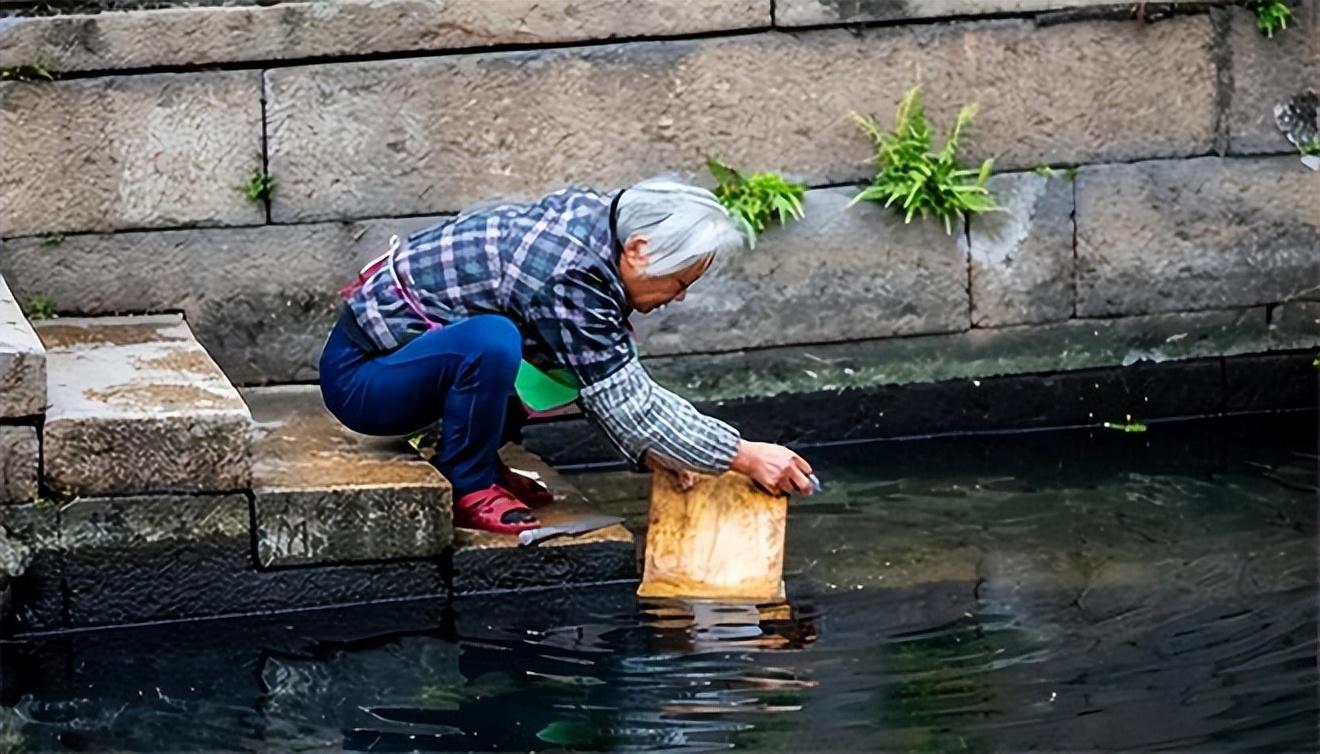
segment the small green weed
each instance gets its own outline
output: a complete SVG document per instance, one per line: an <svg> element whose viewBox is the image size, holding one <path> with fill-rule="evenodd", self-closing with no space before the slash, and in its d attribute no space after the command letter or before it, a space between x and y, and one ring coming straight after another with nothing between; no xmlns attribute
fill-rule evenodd
<svg viewBox="0 0 1320 754"><path fill-rule="evenodd" d="M1320 137L1307 142L1300 144L1298 148L1301 154L1306 155L1320 156Z"/></svg>
<svg viewBox="0 0 1320 754"><path fill-rule="evenodd" d="M56 77L52 71L40 63L0 68L0 81L10 80L27 82L54 81Z"/></svg>
<svg viewBox="0 0 1320 754"><path fill-rule="evenodd" d="M29 301L27 313L28 318L32 320L44 320L56 318L58 309L56 302L48 296L39 294L32 297Z"/></svg>
<svg viewBox="0 0 1320 754"><path fill-rule="evenodd" d="M1256 24L1261 33L1272 38L1275 33L1286 29L1293 16L1291 6L1284 0L1251 0L1247 6L1256 14Z"/></svg>
<svg viewBox="0 0 1320 754"><path fill-rule="evenodd" d="M1144 433L1148 429L1146 424L1138 422L1132 422L1129 416L1128 421L1122 423L1108 422L1103 423L1104 428L1111 429L1128 433Z"/></svg>
<svg viewBox="0 0 1320 754"><path fill-rule="evenodd" d="M1052 177L1057 173L1054 169L1047 165L1040 165L1033 169L1033 172L1038 175L1045 177Z"/></svg>
<svg viewBox="0 0 1320 754"><path fill-rule="evenodd" d="M41 246L56 246L62 244L65 239L65 235L58 233L51 233L42 237Z"/></svg>
<svg viewBox="0 0 1320 754"><path fill-rule="evenodd" d="M1070 181L1075 181L1078 173L1078 168L1074 166L1068 168L1065 172L1066 178Z"/></svg>
<svg viewBox="0 0 1320 754"><path fill-rule="evenodd" d="M953 221L971 214L998 210L986 186L993 160L985 159L979 170L961 169L957 159L958 144L962 131L976 115L975 104L962 107L941 151L931 152L932 127L925 116L919 85L908 91L897 108L893 132L885 132L871 118L854 113L854 119L875 144L876 152L877 174L872 184L855 196L849 206L863 200L883 202L885 206L896 205L907 223L917 214L924 218L931 215L942 220L947 232L953 234Z"/></svg>
<svg viewBox="0 0 1320 754"><path fill-rule="evenodd" d="M713 157L708 157L707 166L718 182L714 194L742 226L753 248L757 237L773 222L783 224L804 217L803 200L805 196L805 185L788 181L777 173L763 172L745 176Z"/></svg>
<svg viewBox="0 0 1320 754"><path fill-rule="evenodd" d="M253 203L264 202L270 198L275 188L275 181L273 177L263 171L258 171L245 183L237 188L248 201Z"/></svg>

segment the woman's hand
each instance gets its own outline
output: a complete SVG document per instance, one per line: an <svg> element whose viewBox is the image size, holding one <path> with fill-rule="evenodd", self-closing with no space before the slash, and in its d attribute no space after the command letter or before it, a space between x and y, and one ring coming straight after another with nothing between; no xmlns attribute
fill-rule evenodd
<svg viewBox="0 0 1320 754"><path fill-rule="evenodd" d="M788 448L771 443L750 442L743 439L739 444L737 453L730 468L749 476L768 492L790 494L796 493L811 494L813 487L808 475L812 473L812 468L804 459Z"/></svg>

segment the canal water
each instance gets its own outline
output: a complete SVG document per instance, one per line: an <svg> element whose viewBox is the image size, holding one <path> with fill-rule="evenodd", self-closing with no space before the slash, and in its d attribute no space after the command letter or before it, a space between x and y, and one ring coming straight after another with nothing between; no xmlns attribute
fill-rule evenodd
<svg viewBox="0 0 1320 754"><path fill-rule="evenodd" d="M827 488L791 506L786 567L788 602L782 605L638 604L630 584L440 602L405 602L284 616L78 633L0 645L0 751L773 751L794 752L1247 751L1300 752L1317 750L1316 443L1314 414L1150 425L1147 432L1082 430L860 444L804 450ZM574 476L585 493L644 527L646 478L612 471Z"/></svg>

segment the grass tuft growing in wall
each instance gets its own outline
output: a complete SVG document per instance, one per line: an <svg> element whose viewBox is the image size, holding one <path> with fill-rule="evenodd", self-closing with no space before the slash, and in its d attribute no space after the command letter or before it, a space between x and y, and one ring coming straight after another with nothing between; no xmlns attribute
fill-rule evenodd
<svg viewBox="0 0 1320 754"><path fill-rule="evenodd" d="M14 81L31 82L54 81L56 77L55 73L41 63L31 64L0 68L0 81Z"/></svg>
<svg viewBox="0 0 1320 754"><path fill-rule="evenodd" d="M275 181L273 177L263 171L258 171L246 182L237 188L249 202L260 203L269 200L275 188Z"/></svg>
<svg viewBox="0 0 1320 754"><path fill-rule="evenodd" d="M1268 37L1272 38L1274 34L1286 29L1293 16L1291 7L1286 0L1251 0L1247 6L1255 13L1257 28Z"/></svg>
<svg viewBox="0 0 1320 754"><path fill-rule="evenodd" d="M804 217L803 201L806 188L804 184L788 181L778 173L763 172L745 176L712 156L707 158L707 167L718 182L714 194L742 226L751 246L755 246L756 238L773 223L784 224Z"/></svg>
<svg viewBox="0 0 1320 754"><path fill-rule="evenodd" d="M873 141L876 151L877 174L871 185L855 196L849 206L863 200L881 202L886 206L895 206L907 223L917 216L924 218L932 216L942 221L948 233L952 234L954 221L961 220L967 215L998 210L986 186L993 162L987 158L978 169L963 169L959 163L957 154L961 133L975 116L976 105L963 106L941 150L932 152L933 129L925 115L919 86L909 90L897 108L893 129L885 132L872 118L853 113L854 120Z"/></svg>
<svg viewBox="0 0 1320 754"><path fill-rule="evenodd" d="M39 294L32 297L29 301L26 314L30 320L46 320L56 318L58 309L56 302L48 296Z"/></svg>

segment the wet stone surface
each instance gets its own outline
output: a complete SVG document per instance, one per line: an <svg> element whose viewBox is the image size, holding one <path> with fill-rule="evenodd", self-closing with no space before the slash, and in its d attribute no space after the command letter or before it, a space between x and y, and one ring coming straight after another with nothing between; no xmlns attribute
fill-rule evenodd
<svg viewBox="0 0 1320 754"><path fill-rule="evenodd" d="M46 501L21 505L0 505L0 527L5 530L7 538L27 551L28 555L22 574L10 579L9 587L10 611L8 615L8 625L0 626L2 630L21 631L52 629L64 624L64 607L62 598L63 556L59 547L59 509L56 504Z"/></svg>
<svg viewBox="0 0 1320 754"><path fill-rule="evenodd" d="M246 489L250 482L250 412L228 380L193 337L189 328L177 314L152 316L63 319L40 323L37 329L46 345L51 372L48 409L43 432L43 472L46 484L62 494L109 495L154 492L221 492Z"/></svg>
<svg viewBox="0 0 1320 754"><path fill-rule="evenodd" d="M451 534L451 492L448 482L400 438L369 438L346 429L324 409L317 386L248 389L242 393L258 426L254 443L253 488L258 561L262 567L437 556L449 545Z"/></svg>
<svg viewBox="0 0 1320 754"><path fill-rule="evenodd" d="M515 536L455 528L451 588L455 594L464 594L634 579L637 575L637 556L634 535L626 527L615 525L578 535L556 537L531 547L519 547ZM516 446L506 446L500 453L510 468L534 473L555 493L557 502L534 511L542 525L566 523L600 511L575 489L571 480L566 480L545 463Z"/></svg>
<svg viewBox="0 0 1320 754"><path fill-rule="evenodd" d="M139 497L78 499L64 507L60 519L70 626L115 624L191 616L218 615L443 594L443 577L438 561L428 560L259 571L253 561L249 504L245 495L160 495Z"/></svg>

